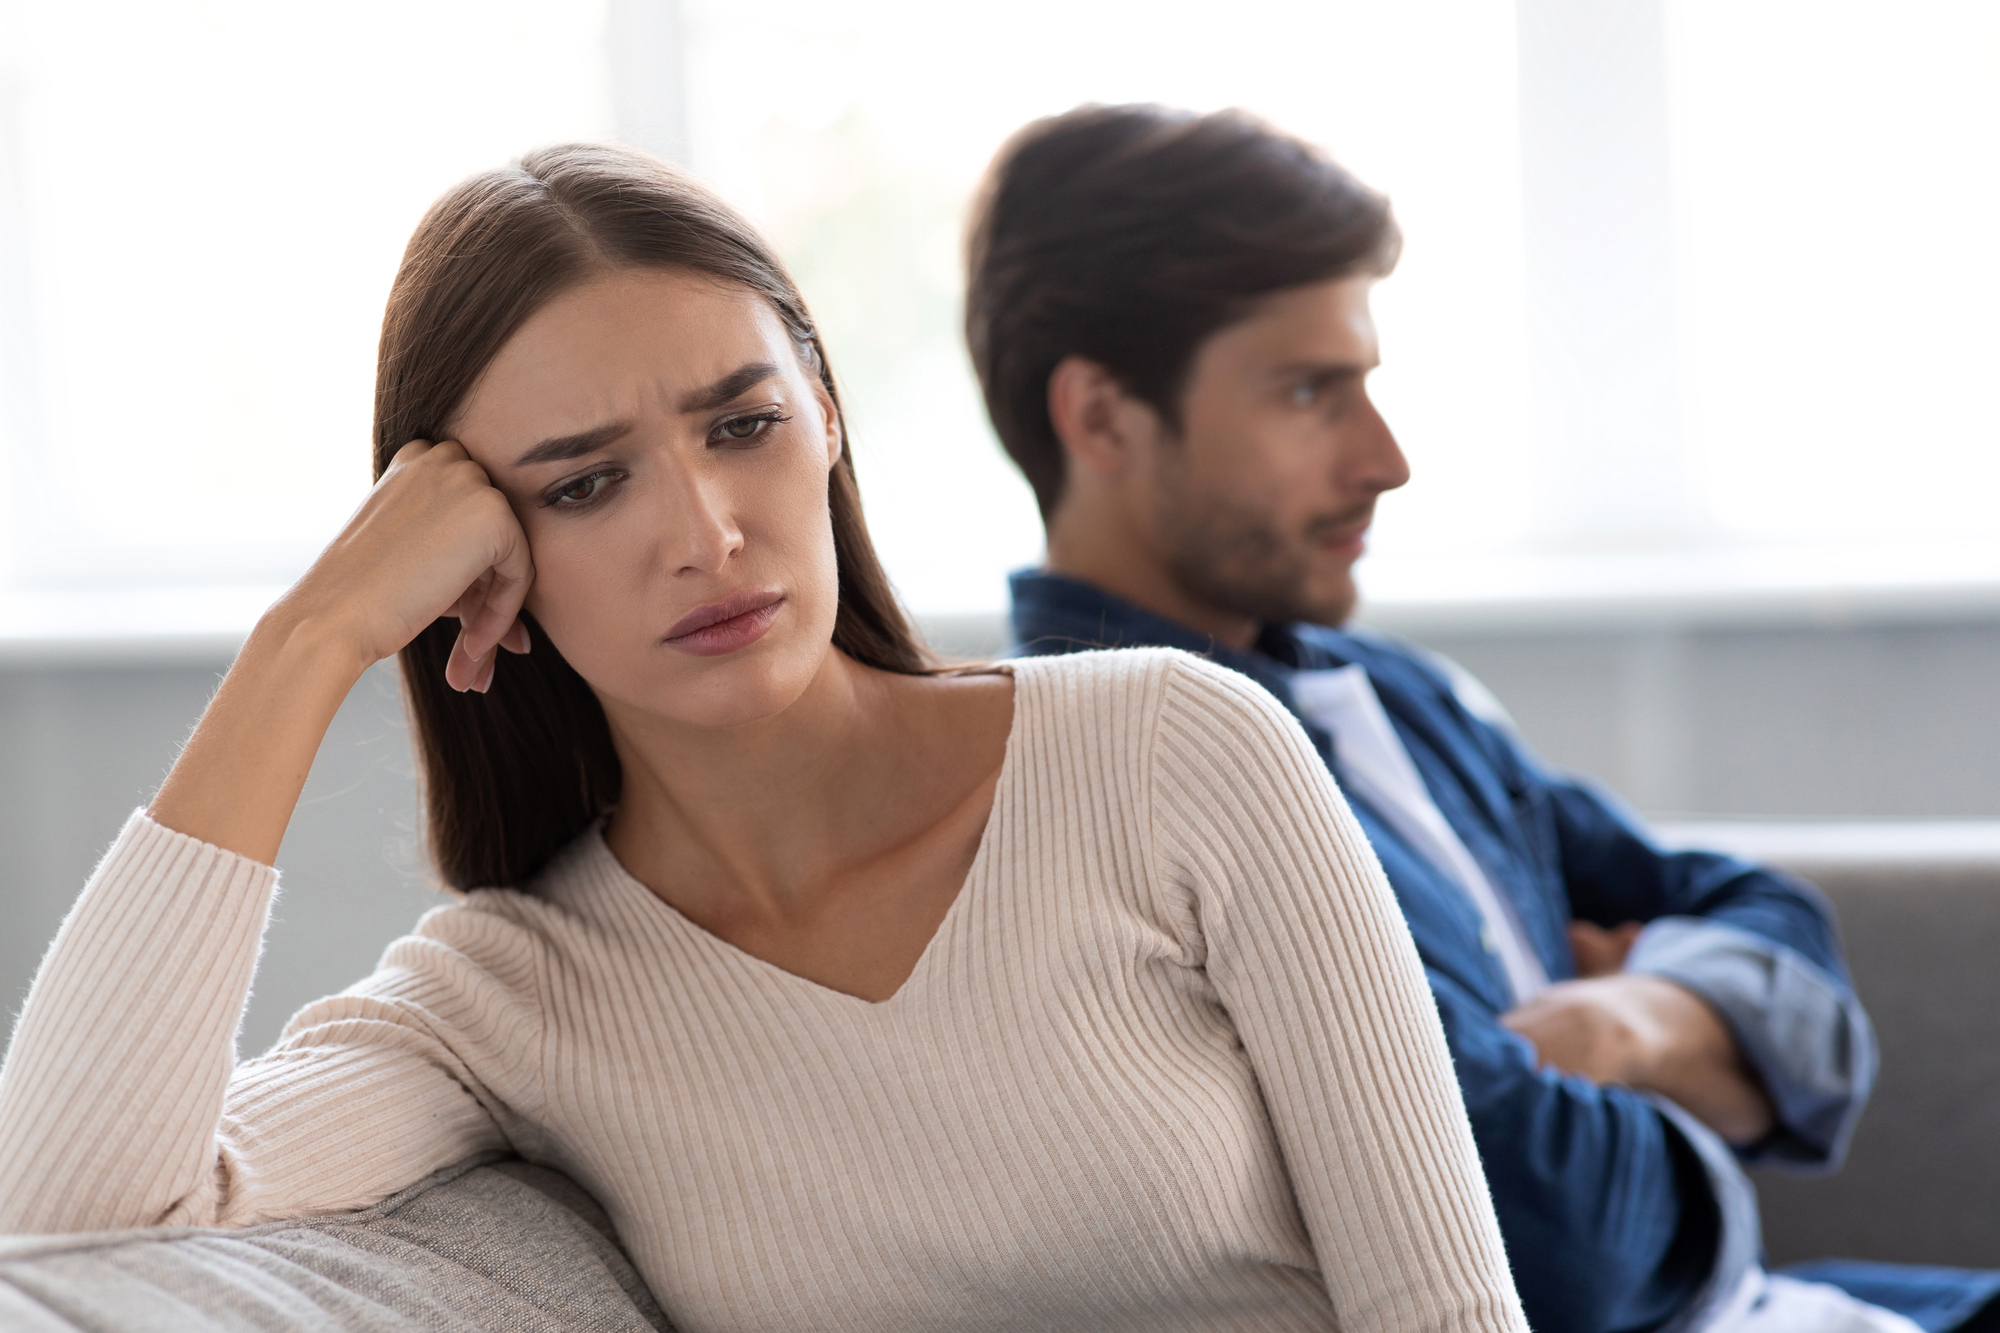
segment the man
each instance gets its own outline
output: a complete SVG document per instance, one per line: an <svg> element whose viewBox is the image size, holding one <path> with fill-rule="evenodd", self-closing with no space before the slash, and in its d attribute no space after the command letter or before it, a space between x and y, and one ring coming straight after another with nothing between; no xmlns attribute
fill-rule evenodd
<svg viewBox="0 0 2000 1333"><path fill-rule="evenodd" d="M1817 1273L1850 1289L1762 1273L1755 1196L1739 1164L1747 1159L1831 1170L1841 1159L1876 1070L1872 1029L1853 995L1824 904L1806 885L1718 854L1661 851L1627 814L1585 785L1546 769L1448 666L1406 646L1340 628L1356 603L1352 572L1378 496L1405 483L1409 469L1365 387L1378 358L1368 292L1392 268L1400 242L1386 203L1309 147L1236 112L1202 117L1151 107L1089 107L1027 127L999 154L974 212L966 334L997 433L1034 488L1047 529L1048 567L1013 578L1015 635L1027 654L1156 643L1203 653L1256 679L1296 713L1354 807L1401 902L1428 972L1528 1313L1538 1333L1637 1330L1911 1329L1892 1304L1933 1330L1987 1326L2000 1274L1826 1264Z"/></svg>

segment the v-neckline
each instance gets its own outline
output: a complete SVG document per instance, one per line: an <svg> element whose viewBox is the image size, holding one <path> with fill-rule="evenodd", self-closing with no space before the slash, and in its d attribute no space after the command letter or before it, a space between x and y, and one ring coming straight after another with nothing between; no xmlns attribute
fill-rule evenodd
<svg viewBox="0 0 2000 1333"><path fill-rule="evenodd" d="M590 829L596 855L606 862L614 879L629 892L636 892L663 914L670 926L739 967L774 975L780 983L869 1011L885 1011L909 994L926 974L966 909L965 905L980 882L1008 802L1009 780L1016 767L1025 703L1021 661L993 664L1012 679L1012 711L992 803L968 869L948 908L911 969L893 993L874 1001L814 980L756 955L699 924L628 871L603 838L604 822L602 818Z"/></svg>

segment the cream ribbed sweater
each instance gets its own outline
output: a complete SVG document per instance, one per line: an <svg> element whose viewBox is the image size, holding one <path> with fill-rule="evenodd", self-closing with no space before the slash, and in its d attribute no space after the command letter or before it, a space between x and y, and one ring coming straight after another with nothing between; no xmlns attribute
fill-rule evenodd
<svg viewBox="0 0 2000 1333"><path fill-rule="evenodd" d="M429 913L356 988L302 1010L270 1053L237 1066L232 1049L277 874L135 815L84 891L41 969L0 1077L0 1231L55 1231L163 1222L238 1223L362 1206L446 1163L502 1144L569 1172L606 1204L638 1266L682 1329L929 1330L951 1328L1526 1330L1444 1042L1413 946L1373 855L1298 726L1254 683L1180 653L1133 651L1017 661L1015 719L992 814L965 886L905 986L879 1005L824 988L749 956L695 926L626 874L593 829L522 891L480 891Z"/></svg>

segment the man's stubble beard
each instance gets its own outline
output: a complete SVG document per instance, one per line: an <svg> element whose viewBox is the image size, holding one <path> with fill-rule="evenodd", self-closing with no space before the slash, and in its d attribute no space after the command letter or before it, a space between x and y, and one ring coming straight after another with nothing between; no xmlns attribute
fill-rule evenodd
<svg viewBox="0 0 2000 1333"><path fill-rule="evenodd" d="M1155 501L1156 532L1163 546L1167 571L1184 595L1225 612L1267 624L1302 621L1337 627L1353 613L1356 597L1351 574L1337 592L1315 598L1309 589L1311 578L1310 543L1323 534L1349 529L1366 511L1317 516L1297 538L1286 538L1271 515L1254 507L1202 492L1177 470L1162 477Z"/></svg>

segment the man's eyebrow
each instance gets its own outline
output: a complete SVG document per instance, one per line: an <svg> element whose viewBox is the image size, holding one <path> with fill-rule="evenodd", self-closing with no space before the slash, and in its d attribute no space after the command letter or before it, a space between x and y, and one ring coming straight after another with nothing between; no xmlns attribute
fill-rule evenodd
<svg viewBox="0 0 2000 1333"><path fill-rule="evenodd" d="M1274 373L1276 377L1284 379L1307 378L1320 382L1330 382L1342 379L1360 377L1376 368L1375 363L1356 362L1302 362L1278 367Z"/></svg>
<svg viewBox="0 0 2000 1333"><path fill-rule="evenodd" d="M754 362L743 366L702 389L692 391L682 397L678 405L682 414L691 414L712 410L726 405L749 389L779 373L776 364L768 362Z"/></svg>
<svg viewBox="0 0 2000 1333"><path fill-rule="evenodd" d="M632 430L631 422L610 423L571 435L549 438L532 447L516 459L515 466L520 467L544 463L571 460L614 442Z"/></svg>

